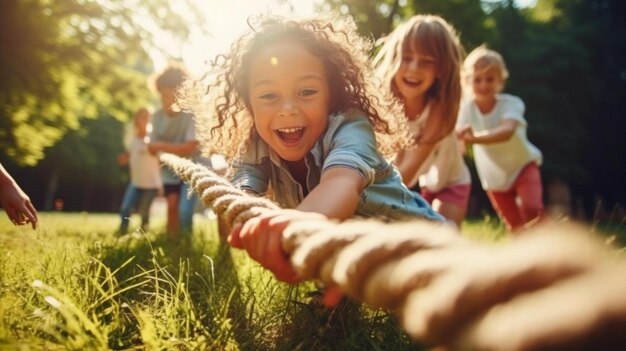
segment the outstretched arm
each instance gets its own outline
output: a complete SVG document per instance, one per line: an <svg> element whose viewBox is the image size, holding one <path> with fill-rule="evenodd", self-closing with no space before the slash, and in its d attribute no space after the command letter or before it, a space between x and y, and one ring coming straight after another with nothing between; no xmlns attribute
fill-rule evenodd
<svg viewBox="0 0 626 351"><path fill-rule="evenodd" d="M29 197L26 195L15 181L0 163L0 202L11 221L16 225L22 225L30 222L34 230L37 226L37 212L31 202Z"/></svg>
<svg viewBox="0 0 626 351"><path fill-rule="evenodd" d="M191 140L186 142L180 143L173 143L156 141L148 143L148 149L150 153L155 154L159 152L163 152L170 153L180 156L188 156L194 153L198 145L198 140Z"/></svg>
<svg viewBox="0 0 626 351"><path fill-rule="evenodd" d="M401 174L403 183L410 187L414 186L417 182L416 174L426 159L434 148L435 144L419 144L416 148L405 150L403 152L402 162L397 162L396 166Z"/></svg>
<svg viewBox="0 0 626 351"><path fill-rule="evenodd" d="M480 144L486 144L497 143L509 140L513 135L519 123L517 120L509 119L504 119L500 125L494 128L476 133L473 133L471 129L465 129L459 137L466 142Z"/></svg>
<svg viewBox="0 0 626 351"><path fill-rule="evenodd" d="M314 188L297 208L297 210L286 209L269 212L248 220L244 224L235 227L229 237L229 243L234 247L246 250L251 257L273 273L278 280L292 283L299 281L282 247L282 232L289 223L296 220L333 218L343 220L351 217L356 210L364 184L364 178L357 172L349 168L335 167L324 172L318 186Z"/></svg>
<svg viewBox="0 0 626 351"><path fill-rule="evenodd" d="M307 212L314 212L323 214L328 217L343 220L353 216L358 204L363 189L365 185L363 177L356 171L352 169L344 167L334 167L324 172L320 180L320 184L311 191L296 209Z"/></svg>

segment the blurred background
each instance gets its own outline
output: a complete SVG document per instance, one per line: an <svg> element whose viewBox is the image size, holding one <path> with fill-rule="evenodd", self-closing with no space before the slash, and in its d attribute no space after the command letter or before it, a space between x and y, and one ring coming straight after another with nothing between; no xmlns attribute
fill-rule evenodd
<svg viewBox="0 0 626 351"><path fill-rule="evenodd" d="M626 2L619 0L327 0L312 1L130 0L0 0L0 161L29 195L38 210L117 212L128 177L128 170L117 165L116 158L123 150L124 129L136 108L147 105L156 108L159 103L149 84L150 75L164 67L172 59L184 61L194 75L202 74L205 61L226 50L231 40L244 30L249 16L261 12L308 15L317 11L330 9L354 16L362 33L375 39L384 35L406 18L419 13L437 13L457 28L466 52L483 43L503 54L511 74L504 91L520 96L526 102L529 139L544 152L543 174L546 201L552 210L586 219L624 220L626 199L626 18ZM483 216L492 212L475 172L469 216Z"/></svg>

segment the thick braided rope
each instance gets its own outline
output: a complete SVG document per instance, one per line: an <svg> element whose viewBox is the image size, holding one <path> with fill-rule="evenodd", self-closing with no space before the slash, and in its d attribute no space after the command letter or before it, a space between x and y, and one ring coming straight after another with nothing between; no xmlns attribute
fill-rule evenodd
<svg viewBox="0 0 626 351"><path fill-rule="evenodd" d="M596 316L577 301L578 309L570 309L571 291L578 291L590 282L613 287L601 295L624 302L612 307L620 317L626 316L626 299L614 298L626 289L626 279L614 279L615 274L626 275L626 266L597 265L606 258L606 251L598 241L580 233L581 229L574 226L549 227L538 234L529 233L506 245L490 246L463 239L457 232L448 226L422 221L388 224L373 220L352 220L341 223L331 221L306 219L294 222L283 231L283 246L300 277L304 279L317 279L328 285L336 285L347 295L373 306L393 310L401 316L403 327L412 337L436 345L446 345L454 349L482 349L533 350L557 345L567 350L569 339L579 343L581 334L591 338L607 334L606 329L597 330ZM176 156L164 154L160 159L171 168L201 196L202 200L231 226L279 206L268 200L249 196L206 168ZM561 318L545 318L541 310L549 310Z"/></svg>

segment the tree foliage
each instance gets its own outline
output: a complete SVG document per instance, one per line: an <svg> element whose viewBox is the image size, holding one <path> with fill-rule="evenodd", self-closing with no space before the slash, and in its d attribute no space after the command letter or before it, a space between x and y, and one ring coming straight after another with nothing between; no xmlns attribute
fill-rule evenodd
<svg viewBox="0 0 626 351"><path fill-rule="evenodd" d="M152 71L148 51L154 46L153 27L169 31L183 38L189 33L184 20L167 0L104 1L84 0L2 0L0 4L0 77L0 154L18 164L33 165L43 158L45 148L53 145L69 131L79 129L83 119L92 119L107 114L124 121L130 111L145 103L150 96L145 83L146 73Z"/></svg>
<svg viewBox="0 0 626 351"><path fill-rule="evenodd" d="M538 0L533 8L519 9L514 0L386 0L380 1L346 0L325 0L325 6L354 16L363 33L372 33L376 38L390 31L398 24L413 14L438 14L456 27L466 52L483 43L503 54L511 74L505 90L522 98L527 105L526 117L529 122L529 137L544 153L543 173L545 185L556 180L565 181L572 189L574 200L585 207L587 215L591 216L598 198L603 198L610 207L619 202L626 203L626 187L621 183L626 177L626 139L622 135L626 127L626 120L623 116L626 106L626 3L620 0Z"/></svg>
<svg viewBox="0 0 626 351"><path fill-rule="evenodd" d="M46 190L38 188L44 178L51 194L53 174L60 174L58 187L65 194L56 194L72 200L74 209L87 208L67 192L93 193L92 201L97 198L96 189L108 189L109 195L118 193L125 178L112 160L121 149L121 126L136 108L149 102L150 94L146 86L146 76L152 69L148 53L159 44L156 29L173 33L183 40L190 33L186 23L202 21L182 17L179 6L193 7L192 1L144 0L109 1L101 0L0 0L0 155L0 159L21 182L39 206ZM483 42L502 53L511 73L505 91L521 96L526 104L530 138L544 153L543 175L546 185L557 178L571 185L574 201L584 203L588 214L592 216L597 197L605 199L609 209L616 203L626 203L626 189L621 182L626 176L626 139L622 135L626 127L626 12L626 2L619 0L538 0L534 7L521 9L511 0L325 0L319 8L336 10L354 16L362 33L376 39L388 33L409 16L420 13L436 13L454 25L467 52ZM192 10L185 13L200 16L203 11ZM37 165L23 170L16 166Z"/></svg>

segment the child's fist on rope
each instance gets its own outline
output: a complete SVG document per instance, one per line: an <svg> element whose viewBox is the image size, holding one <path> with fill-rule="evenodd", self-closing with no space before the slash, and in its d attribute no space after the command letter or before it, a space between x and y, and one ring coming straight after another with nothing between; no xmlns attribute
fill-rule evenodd
<svg viewBox="0 0 626 351"><path fill-rule="evenodd" d="M258 216L250 219L244 223L235 225L228 238L230 245L237 248L246 250L250 257L258 262L264 267L272 272L279 280L290 283L295 283L300 281L293 267L289 261L288 255L283 248L282 237L283 230L293 221L306 220L326 220L325 216L319 213L305 212L288 209L272 210L265 212Z"/></svg>

